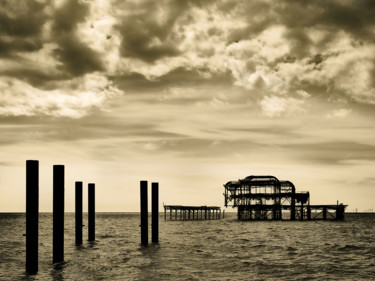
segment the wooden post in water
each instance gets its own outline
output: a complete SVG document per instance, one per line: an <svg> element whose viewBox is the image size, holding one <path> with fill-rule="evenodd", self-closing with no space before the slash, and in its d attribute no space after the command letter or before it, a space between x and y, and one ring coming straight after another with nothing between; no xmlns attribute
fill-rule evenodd
<svg viewBox="0 0 375 281"><path fill-rule="evenodd" d="M88 241L95 241L95 184L93 183L89 183L88 186Z"/></svg>
<svg viewBox="0 0 375 281"><path fill-rule="evenodd" d="M327 207L323 207L323 220L326 220L327 216Z"/></svg>
<svg viewBox="0 0 375 281"><path fill-rule="evenodd" d="M158 243L159 233L159 212L158 208L159 194L159 187L157 182L153 182L155 183L152 183L152 200L151 205L152 203L152 242L154 243Z"/></svg>
<svg viewBox="0 0 375 281"><path fill-rule="evenodd" d="M38 271L38 223L39 201L39 162L36 160L27 160L26 163L26 272L29 274L36 274Z"/></svg>
<svg viewBox="0 0 375 281"><path fill-rule="evenodd" d="M54 165L53 168L53 263L56 263L64 261L64 165Z"/></svg>
<svg viewBox="0 0 375 281"><path fill-rule="evenodd" d="M82 192L83 194L82 187L82 182L75 182L75 244L78 246L82 244L82 227L83 225L82 220Z"/></svg>
<svg viewBox="0 0 375 281"><path fill-rule="evenodd" d="M302 222L304 215L304 206L302 201L301 203L301 207L300 211L301 215L300 219Z"/></svg>
<svg viewBox="0 0 375 281"><path fill-rule="evenodd" d="M141 218L141 244L147 246L148 244L148 201L147 188L148 182L146 181L141 181L140 184L140 198Z"/></svg>

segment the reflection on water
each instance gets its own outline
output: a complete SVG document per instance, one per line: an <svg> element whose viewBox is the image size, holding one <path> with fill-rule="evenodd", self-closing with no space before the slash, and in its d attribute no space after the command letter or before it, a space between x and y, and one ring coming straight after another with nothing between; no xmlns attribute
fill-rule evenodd
<svg viewBox="0 0 375 281"><path fill-rule="evenodd" d="M53 269L51 271L51 275L53 279L54 280L58 281L59 280L64 280L64 270L67 266L68 263L64 261L65 262L62 262L56 263L52 265Z"/></svg>
<svg viewBox="0 0 375 281"><path fill-rule="evenodd" d="M375 280L375 215L348 214L345 221L305 221L301 222L279 221L237 222L234 214L228 216L222 221L182 221L165 222L160 214L160 243L145 247L140 245L139 214L97 214L96 234L97 240L93 242L87 242L87 226L83 230L84 239L82 246L76 246L74 239L74 214L66 214L65 225L65 262L52 265L52 214L40 214L39 241L39 272L35 276L25 274L25 239L22 235L25 225L25 218L23 214L11 215L0 214L0 280L253 280Z"/></svg>

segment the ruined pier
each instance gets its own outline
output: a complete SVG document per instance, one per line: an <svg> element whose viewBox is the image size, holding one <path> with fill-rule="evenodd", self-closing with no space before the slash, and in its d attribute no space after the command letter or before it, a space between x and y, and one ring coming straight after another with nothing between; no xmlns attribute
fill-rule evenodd
<svg viewBox="0 0 375 281"><path fill-rule="evenodd" d="M268 220L266 219L279 220L287 219L292 220L315 220L320 219L324 220L331 219L341 220L344 219L346 205L337 203L336 205L310 205L310 193L307 191L301 192L297 192L293 183L289 181L281 181L273 176L249 176L245 178L237 181L230 181L224 185L225 191L225 207L229 206L236 207L238 211L237 215L239 220Z"/></svg>

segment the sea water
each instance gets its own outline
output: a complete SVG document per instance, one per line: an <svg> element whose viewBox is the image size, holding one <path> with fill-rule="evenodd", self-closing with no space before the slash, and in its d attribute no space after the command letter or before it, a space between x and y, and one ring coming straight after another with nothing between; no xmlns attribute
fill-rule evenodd
<svg viewBox="0 0 375 281"><path fill-rule="evenodd" d="M228 214L223 220L189 221L164 221L164 215L160 214L159 244L151 244L147 247L140 246L140 216L136 213L96 213L96 242L87 242L87 214L84 215L83 242L82 246L75 246L74 213L65 213L65 261L58 264L52 264L52 213L41 213L39 219L39 272L35 275L25 274L25 214L0 214L0 280L375 280L375 214L347 214L345 221L264 221L238 222L234 214Z"/></svg>

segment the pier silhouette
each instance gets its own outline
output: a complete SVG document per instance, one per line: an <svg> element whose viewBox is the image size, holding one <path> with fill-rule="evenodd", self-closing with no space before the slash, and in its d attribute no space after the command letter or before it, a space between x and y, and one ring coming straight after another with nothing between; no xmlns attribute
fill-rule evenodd
<svg viewBox="0 0 375 281"><path fill-rule="evenodd" d="M224 184L225 191L224 195L225 199L225 207L230 206L237 207L237 214L238 220L281 220L285 218L283 211L289 212L289 220L313 220L320 219L324 220L329 219L343 220L345 215L345 209L347 205L340 204L334 205L310 205L310 192L297 192L294 184L290 181L279 181L275 176L266 176L249 176L243 179L236 181L230 181ZM327 211L330 210L335 211L335 216ZM314 215L312 217L312 211L315 211Z"/></svg>

